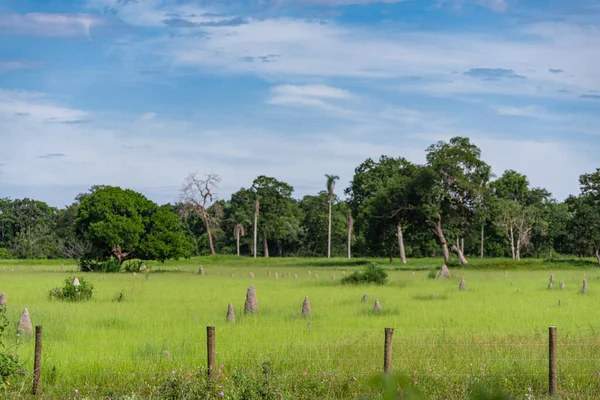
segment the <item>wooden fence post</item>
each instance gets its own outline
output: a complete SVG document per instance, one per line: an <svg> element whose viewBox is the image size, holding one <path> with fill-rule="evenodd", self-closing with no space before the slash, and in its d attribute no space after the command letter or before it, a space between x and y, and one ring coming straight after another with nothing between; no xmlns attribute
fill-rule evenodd
<svg viewBox="0 0 600 400"><path fill-rule="evenodd" d="M557 390L557 327L549 327L549 392L550 396L556 395Z"/></svg>
<svg viewBox="0 0 600 400"><path fill-rule="evenodd" d="M41 373L42 344L42 326L39 325L35 327L35 342L34 363L33 384L33 388L32 392L35 397L39 394L39 385Z"/></svg>
<svg viewBox="0 0 600 400"><path fill-rule="evenodd" d="M392 357L392 343L394 328L385 328L385 333L384 356L384 373L388 373L391 371Z"/></svg>
<svg viewBox="0 0 600 400"><path fill-rule="evenodd" d="M216 353L215 338L216 340L215 327L213 326L207 326L207 354L208 374L211 379L216 379Z"/></svg>

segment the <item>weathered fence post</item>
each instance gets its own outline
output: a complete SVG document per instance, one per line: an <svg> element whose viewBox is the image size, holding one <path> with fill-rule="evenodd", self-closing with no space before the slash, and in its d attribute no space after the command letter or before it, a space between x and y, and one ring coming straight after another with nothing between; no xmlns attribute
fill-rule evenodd
<svg viewBox="0 0 600 400"><path fill-rule="evenodd" d="M215 326L207 326L207 354L208 372L210 379L216 379L216 350L215 341L216 337L215 332Z"/></svg>
<svg viewBox="0 0 600 400"><path fill-rule="evenodd" d="M385 328L385 334L384 357L384 373L387 373L391 371L392 357L392 343L394 328Z"/></svg>
<svg viewBox="0 0 600 400"><path fill-rule="evenodd" d="M557 390L557 327L549 327L549 392L550 396L555 395Z"/></svg>
<svg viewBox="0 0 600 400"><path fill-rule="evenodd" d="M41 373L42 344L42 326L39 325L35 327L35 342L34 363L33 384L33 388L32 392L34 396L37 396L39 392L39 384Z"/></svg>

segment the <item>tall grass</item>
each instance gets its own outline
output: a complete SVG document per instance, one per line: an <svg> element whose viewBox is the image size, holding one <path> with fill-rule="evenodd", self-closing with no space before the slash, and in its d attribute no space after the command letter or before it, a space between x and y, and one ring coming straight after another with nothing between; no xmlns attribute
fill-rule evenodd
<svg viewBox="0 0 600 400"><path fill-rule="evenodd" d="M453 278L442 281L428 279L428 271L439 266L439 260L411 260L408 265L383 263L390 276L386 286L341 286L340 278L373 260L357 260L349 265L344 259L283 259L259 260L231 257L209 257L151 266L165 273L114 274L78 273L74 264L68 264L64 273L58 264L43 265L7 264L6 270L0 267L0 290L7 293L9 318L15 324L23 308L28 306L34 325L44 326L44 359L41 391L46 398L120 398L134 394L139 398L166 398L182 388L209 384L203 381L206 358L206 326L217 326L217 361L221 367L218 382L201 390L216 397L242 398L244 387L262 382L258 390L274 398L377 398L381 391L369 381L383 369L383 327L395 327L393 371L430 398L467 398L475 384L495 384L516 397L544 397L547 389L547 327L557 325L559 334L559 386L561 394L572 397L594 397L600 386L600 309L600 270L590 264L547 265L540 261L529 270L513 267L513 263L499 260L474 261L472 269L452 269ZM83 276L95 285L94 298L86 303L65 303L47 298L47 293L69 276ZM255 284L259 303L259 315L243 315L246 288ZM28 371L33 370L33 339L20 337L18 352ZM557 282L565 281L567 290L547 289L549 274L543 267L551 268ZM13 388L23 396L29 389L30 375L13 381ZM302 301L309 295L313 312L310 318L301 318ZM226 324L227 303L232 303L236 313L236 325ZM588 279L589 295L578 293L584 276ZM378 298L384 311L372 314L374 299ZM457 286L463 275L469 290L460 293ZM206 276L196 274L199 265L204 265ZM369 294L370 302L360 303L364 293Z"/></svg>

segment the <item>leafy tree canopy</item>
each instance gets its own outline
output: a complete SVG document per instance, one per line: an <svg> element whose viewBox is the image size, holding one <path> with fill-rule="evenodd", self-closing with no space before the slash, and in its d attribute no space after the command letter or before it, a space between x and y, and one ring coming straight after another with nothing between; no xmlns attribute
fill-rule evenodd
<svg viewBox="0 0 600 400"><path fill-rule="evenodd" d="M102 261L107 260L113 256L117 256L120 262L133 258L163 261L167 259L189 256L192 248L190 241L184 234L178 216L167 207L160 207L140 194L129 189L125 190L118 187L102 187L87 196L83 196L77 211L76 223L78 232L86 238L91 247L83 257L83 261Z"/></svg>

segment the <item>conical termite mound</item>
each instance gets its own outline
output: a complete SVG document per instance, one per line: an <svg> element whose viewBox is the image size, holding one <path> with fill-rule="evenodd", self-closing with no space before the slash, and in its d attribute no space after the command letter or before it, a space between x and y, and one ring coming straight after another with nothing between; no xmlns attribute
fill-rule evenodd
<svg viewBox="0 0 600 400"><path fill-rule="evenodd" d="M373 312L377 313L382 311L382 308L378 299L377 298L374 304Z"/></svg>
<svg viewBox="0 0 600 400"><path fill-rule="evenodd" d="M437 279L446 279L450 277L450 272L447 266L444 264L441 269L438 275Z"/></svg>
<svg viewBox="0 0 600 400"><path fill-rule="evenodd" d="M368 294L364 294L361 300L362 303L364 303L368 301L369 299L369 298Z"/></svg>
<svg viewBox="0 0 600 400"><path fill-rule="evenodd" d="M467 289L466 283L464 279L464 277L462 277L459 286L459 290L464 291Z"/></svg>
<svg viewBox="0 0 600 400"><path fill-rule="evenodd" d="M33 330L32 323L30 317L29 312L27 308L24 308L23 312L19 320L17 328L17 333L22 334L32 334Z"/></svg>
<svg viewBox="0 0 600 400"><path fill-rule="evenodd" d="M310 302L308 297L306 296L303 302L302 307L302 315L303 317L307 317L310 316L311 312L311 307Z"/></svg>
<svg viewBox="0 0 600 400"><path fill-rule="evenodd" d="M254 313L258 312L258 303L256 295L256 291L254 285L251 285L247 290L246 300L244 308L244 312L247 313Z"/></svg>
<svg viewBox="0 0 600 400"><path fill-rule="evenodd" d="M230 323L235 324L235 315L233 307L231 303L229 303L226 317L227 322Z"/></svg>

